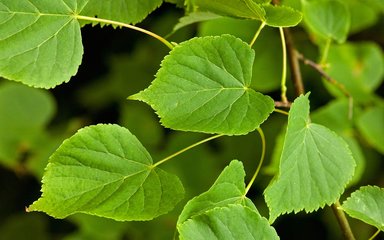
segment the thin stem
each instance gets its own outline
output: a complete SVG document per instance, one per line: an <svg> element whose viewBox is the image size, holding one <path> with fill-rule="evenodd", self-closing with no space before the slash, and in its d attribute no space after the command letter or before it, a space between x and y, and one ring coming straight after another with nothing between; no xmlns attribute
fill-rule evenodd
<svg viewBox="0 0 384 240"><path fill-rule="evenodd" d="M328 60L328 55L332 40L331 38L328 38L326 41L322 54L321 59L319 64L322 66L325 66L326 64L327 58Z"/></svg>
<svg viewBox="0 0 384 240"><path fill-rule="evenodd" d="M283 66L282 70L281 89L281 98L282 102L288 102L286 95L287 90L286 83L287 65L287 54L285 38L283 29L281 26L279 29L281 38L283 55Z"/></svg>
<svg viewBox="0 0 384 240"><path fill-rule="evenodd" d="M368 240L372 240L382 231L378 229Z"/></svg>
<svg viewBox="0 0 384 240"><path fill-rule="evenodd" d="M260 136L262 144L262 150L260 160L256 170L252 178L248 184L245 190L245 192L244 196L247 194L255 180L260 170L264 160L266 148L266 145L265 136L261 128L259 127L257 130Z"/></svg>
<svg viewBox="0 0 384 240"><path fill-rule="evenodd" d="M289 113L288 112L280 109L276 109L275 107L274 112L280 113L284 115L287 115L288 117Z"/></svg>
<svg viewBox="0 0 384 240"><path fill-rule="evenodd" d="M352 119L353 115L353 99L352 97L343 84L340 83L327 74L320 65L310 60L305 58L303 55L298 53L298 58L303 61L303 63L311 67L317 71L324 79L336 87L347 97L349 101L348 118L351 119Z"/></svg>
<svg viewBox="0 0 384 240"><path fill-rule="evenodd" d="M355 238L351 229L348 221L343 211L343 210L340 209L340 202L338 201L335 203L334 203L331 207L336 217L340 227L346 240L355 240Z"/></svg>
<svg viewBox="0 0 384 240"><path fill-rule="evenodd" d="M292 78L293 83L296 95L296 96L300 96L300 95L305 93L305 91L301 73L299 61L297 54L298 54L295 48L293 38L291 33L289 29L285 27L284 32L286 37L286 41L289 60Z"/></svg>
<svg viewBox="0 0 384 240"><path fill-rule="evenodd" d="M251 48L257 39L261 31L264 27L266 24L265 22L262 22L258 29L249 45L250 45Z"/></svg>
<svg viewBox="0 0 384 240"><path fill-rule="evenodd" d="M224 135L222 134L218 134L220 135L215 135L208 138L202 140L187 147L183 149L182 149L175 153L159 161L152 165L152 168L154 168L173 158L197 146L209 141L220 137Z"/></svg>
<svg viewBox="0 0 384 240"><path fill-rule="evenodd" d="M91 17L79 15L75 15L75 18L79 20L85 20L95 22L108 24L124 27L138 31L146 34L160 41L172 50L174 46L168 41L162 37L154 33L136 26L124 23L111 20L104 19L100 18Z"/></svg>

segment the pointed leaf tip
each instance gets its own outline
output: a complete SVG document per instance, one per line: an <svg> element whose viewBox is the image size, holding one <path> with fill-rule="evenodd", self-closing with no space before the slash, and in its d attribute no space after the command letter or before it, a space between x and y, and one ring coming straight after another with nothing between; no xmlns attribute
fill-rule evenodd
<svg viewBox="0 0 384 240"><path fill-rule="evenodd" d="M63 218L78 212L110 218L121 221L136 220L149 220L171 210L183 197L184 192L181 182L177 177L157 168L152 168L152 159L147 151L129 130L117 125L106 124L100 124L81 129L73 136L65 141L51 157L43 178L42 197L28 207L28 211L42 211L56 218Z"/></svg>

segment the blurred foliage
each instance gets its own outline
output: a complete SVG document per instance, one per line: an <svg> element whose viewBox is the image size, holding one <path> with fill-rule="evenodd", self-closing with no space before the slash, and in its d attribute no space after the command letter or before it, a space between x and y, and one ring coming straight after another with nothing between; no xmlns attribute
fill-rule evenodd
<svg viewBox="0 0 384 240"><path fill-rule="evenodd" d="M103 28L86 26L82 29L85 52L83 61L78 74L68 83L49 91L30 88L16 83L0 80L0 210L0 239L111 239L173 239L177 218L185 204L190 198L207 190L224 167L233 159L240 159L244 164L248 181L258 163L260 152L260 140L257 134L233 137L224 137L189 151L173 159L171 164L163 165L164 169L178 175L186 188L186 198L173 211L150 222L121 222L79 214L62 221L55 220L43 214L24 214L24 207L40 196L40 180L50 154L68 137L85 125L96 123L118 123L130 129L150 152L156 161L206 137L204 134L179 132L164 129L151 109L143 103L127 101L126 97L148 87L168 49L149 37L125 30L114 30L110 27ZM311 90L312 121L323 124L339 134L348 142L358 164L357 173L346 194L355 190L357 185L370 184L384 186L383 130L384 126L384 87L383 83L384 9L381 0L358 1L346 1L351 15L351 23L347 45L333 45L329 54L329 74L344 83L355 99L353 120L348 119L348 102L338 90L328 84L323 85L319 73L306 66L302 66L304 82L307 90ZM254 46L256 57L253 70L253 88L279 99L279 88L281 72L281 44L277 30L266 27ZM331 211L327 208L319 213L282 216L276 221L275 228L282 239L340 239L340 232ZM286 121L285 115L273 114L262 126L266 135L267 145L266 164L249 195L263 216L268 213L261 194L276 171L282 146L281 137ZM172 34L170 41L181 42L195 36L217 35L223 33L231 33L249 43L260 23L254 21L220 18L185 27ZM162 35L168 35L184 12L169 4L165 4L140 25ZM314 36L305 34L303 30L307 28L303 22L300 27L292 29L295 42L300 52L310 59L320 59ZM367 238L376 230L357 221L350 221L358 240ZM286 0L282 2L295 8L301 8L299 0ZM294 96L293 87L289 86L288 98ZM168 0L181 6L183 1Z"/></svg>

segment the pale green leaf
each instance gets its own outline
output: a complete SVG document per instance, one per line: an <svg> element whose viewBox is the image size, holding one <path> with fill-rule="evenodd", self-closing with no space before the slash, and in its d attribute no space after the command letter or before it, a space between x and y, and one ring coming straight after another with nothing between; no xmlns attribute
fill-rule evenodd
<svg viewBox="0 0 384 240"><path fill-rule="evenodd" d="M366 223L374 226L384 232L384 189L376 186L365 186L351 194L351 196L342 204L342 208L348 215L352 217L360 220Z"/></svg>
<svg viewBox="0 0 384 240"><path fill-rule="evenodd" d="M333 79L342 84L354 99L354 101L361 102L366 102L372 99L372 94L381 84L384 78L384 64L383 53L379 46L373 43L348 43L346 44L331 47L328 56L328 62L329 66L327 70L328 73ZM344 96L342 92L337 88L327 82L326 87L334 96Z"/></svg>
<svg viewBox="0 0 384 240"><path fill-rule="evenodd" d="M25 84L37 87L50 88L67 81L76 73L82 59L83 49L81 41L80 26L74 15L77 10L77 2L85 2L72 0L66 2L62 1L40 0L1 0L0 5L0 75L11 80L19 81Z"/></svg>
<svg viewBox="0 0 384 240"><path fill-rule="evenodd" d="M280 161L279 172L274 181L269 185L265 191L265 198L270 211L270 221L273 222L279 215L294 211L295 213L304 210L308 212L314 211L323 206L332 204L338 199L353 176L355 167L355 162L347 145L343 139L327 128L321 125L311 123L309 119L309 103L308 94L296 99L291 108L289 114L288 124L283 149Z"/></svg>
<svg viewBox="0 0 384 240"><path fill-rule="evenodd" d="M380 152L384 154L384 147L383 143L384 135L384 106L373 107L373 108L369 109L360 116L357 121L357 125L358 129L367 142Z"/></svg>
<svg viewBox="0 0 384 240"><path fill-rule="evenodd" d="M250 199L245 197L245 187L244 180L245 174L242 163L234 159L222 172L215 182L209 190L194 198L189 201L185 206L183 210L178 219L178 227L190 218L207 213L209 211L217 207L224 207L230 204L241 204L253 208L254 211L257 211Z"/></svg>
<svg viewBox="0 0 384 240"><path fill-rule="evenodd" d="M303 1L303 13L305 21L312 31L321 36L325 38L330 38L340 43L345 41L349 30L350 24L350 14L347 8L344 3L338 0L319 0L315 1Z"/></svg>
<svg viewBox="0 0 384 240"><path fill-rule="evenodd" d="M184 191L181 183L177 177L157 168L153 168L151 156L136 138L126 129L117 125L105 125L101 124L82 129L72 137L65 141L51 157L43 178L42 196L29 207L28 211L42 211L56 218L63 218L74 213L81 212L122 221L127 220L150 220L171 210L182 198Z"/></svg>
<svg viewBox="0 0 384 240"><path fill-rule="evenodd" d="M175 47L163 61L154 81L150 87L141 92L130 97L130 99L141 100L152 106L160 117L163 126L178 130L235 135L245 134L254 130L265 121L274 108L274 101L269 97L256 92L249 87L251 83L254 52L247 44L239 39L229 35L224 35L217 37L194 38Z"/></svg>
<svg viewBox="0 0 384 240"><path fill-rule="evenodd" d="M180 18L178 23L174 26L173 31L176 31L186 26L196 23L204 21L206 21L214 19L221 18L222 16L209 12L192 12L187 15Z"/></svg>
<svg viewBox="0 0 384 240"><path fill-rule="evenodd" d="M227 16L241 18L253 19L265 21L264 17L265 13L264 9L260 5L256 3L252 0L233 0L229 1L225 0L212 0L208 1L204 0L188 0L188 7L197 11L207 11L218 14L223 16Z"/></svg>
<svg viewBox="0 0 384 240"><path fill-rule="evenodd" d="M284 6L264 5L263 7L266 13L266 21L265 21L268 26L277 27L290 27L295 26L300 23L302 19L302 15L299 11L295 10L292 8Z"/></svg>
<svg viewBox="0 0 384 240"><path fill-rule="evenodd" d="M141 21L150 13L157 8L162 4L162 0L104 0L102 1L88 0L88 3L81 12L80 15L91 16L91 17L96 16L99 18L112 20L126 23L133 24L137 23Z"/></svg>
<svg viewBox="0 0 384 240"><path fill-rule="evenodd" d="M250 239L264 239L268 240L275 239L279 239L279 238L274 228L269 225L267 220L259 215L257 212L245 206L235 204L231 204L226 207L218 207L208 211L206 214L197 216L187 221L179 227L180 239L206 240L207 239L227 240Z"/></svg>

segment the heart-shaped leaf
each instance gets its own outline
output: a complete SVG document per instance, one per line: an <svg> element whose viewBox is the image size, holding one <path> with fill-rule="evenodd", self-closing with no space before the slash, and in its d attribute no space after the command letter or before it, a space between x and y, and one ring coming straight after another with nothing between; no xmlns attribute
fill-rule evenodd
<svg viewBox="0 0 384 240"><path fill-rule="evenodd" d="M181 199L184 193L182 185L177 177L162 170L153 167L151 156L136 138L126 129L117 125L106 125L101 124L84 128L63 143L51 157L43 178L42 196L29 207L28 211L43 211L56 218L63 218L74 213L81 212L123 221L128 220L149 220L171 210Z"/></svg>
<svg viewBox="0 0 384 240"><path fill-rule="evenodd" d="M253 62L254 58L254 51L244 42L230 35L221 35L223 36L195 38L176 46L163 61L154 81L150 87L141 92L130 97L131 99L144 101L153 107L161 119L161 123L166 127L178 130L235 135L245 134L254 130L265 121L274 108L274 101L269 97L257 92L250 88Z"/></svg>
<svg viewBox="0 0 384 240"><path fill-rule="evenodd" d="M287 130L285 137L283 149L280 161L279 172L275 180L269 185L265 191L265 198L270 211L270 221L273 222L279 215L294 211L295 213L304 210L308 212L314 211L327 204L329 205L333 203L338 199L353 176L355 167L355 162L347 145L343 139L327 128L321 125L311 123L309 117L309 103L308 94L296 99L290 110L289 115Z"/></svg>

